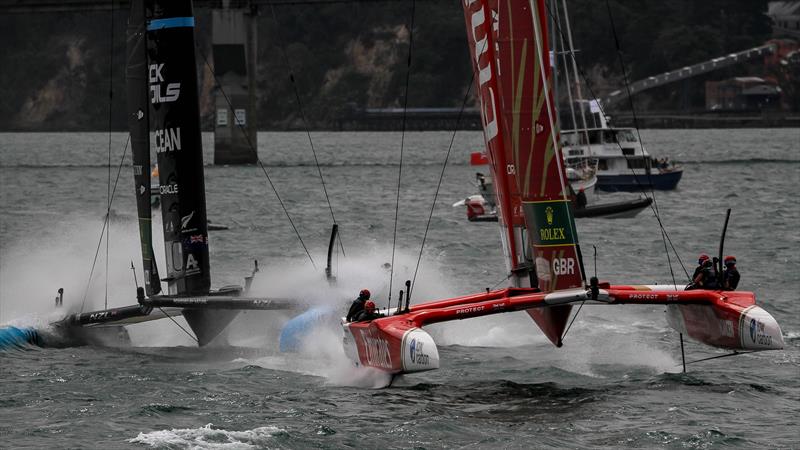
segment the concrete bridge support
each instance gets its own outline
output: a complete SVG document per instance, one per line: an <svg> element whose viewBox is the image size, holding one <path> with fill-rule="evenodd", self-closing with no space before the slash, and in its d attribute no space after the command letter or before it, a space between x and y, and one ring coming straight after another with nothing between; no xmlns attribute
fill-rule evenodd
<svg viewBox="0 0 800 450"><path fill-rule="evenodd" d="M257 34L256 30L257 16L255 7L246 9L229 9L223 0L223 8L212 10L212 38L214 69L219 84L214 93L215 110L214 125L214 164L254 164L257 160L256 79Z"/></svg>

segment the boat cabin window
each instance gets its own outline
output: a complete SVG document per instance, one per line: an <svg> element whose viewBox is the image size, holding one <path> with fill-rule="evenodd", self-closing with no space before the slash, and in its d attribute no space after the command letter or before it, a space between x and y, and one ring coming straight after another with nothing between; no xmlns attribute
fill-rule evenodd
<svg viewBox="0 0 800 450"><path fill-rule="evenodd" d="M636 136L634 134L632 130L617 130L616 133L618 141L622 143L623 142L637 142Z"/></svg>
<svg viewBox="0 0 800 450"><path fill-rule="evenodd" d="M635 169L641 169L645 168L646 164L649 168L650 164L645 163L649 163L649 159L645 159L640 157L637 158L627 158L627 162L628 168Z"/></svg>
<svg viewBox="0 0 800 450"><path fill-rule="evenodd" d="M602 170L603 171L608 170L608 163L606 159L600 159L598 162L598 170Z"/></svg>
<svg viewBox="0 0 800 450"><path fill-rule="evenodd" d="M600 130L592 130L588 132L590 144L598 144L602 143L602 136Z"/></svg>
<svg viewBox="0 0 800 450"><path fill-rule="evenodd" d="M570 146L579 145L579 140L578 134L573 132L574 133L566 133L562 134L562 136L563 142L565 146Z"/></svg>
<svg viewBox="0 0 800 450"><path fill-rule="evenodd" d="M622 148L622 153L625 155L634 155L635 153L635 149L633 148Z"/></svg>

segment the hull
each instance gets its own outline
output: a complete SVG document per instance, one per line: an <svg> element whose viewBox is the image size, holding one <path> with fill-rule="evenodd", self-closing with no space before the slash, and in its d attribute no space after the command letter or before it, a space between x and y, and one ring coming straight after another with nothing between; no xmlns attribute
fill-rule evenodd
<svg viewBox="0 0 800 450"><path fill-rule="evenodd" d="M20 328L12 326L7 326L5 327L0 327L0 351L23 347L30 345L41 346L41 339L36 329L31 327Z"/></svg>
<svg viewBox="0 0 800 450"><path fill-rule="evenodd" d="M573 208L574 218L628 218L636 216L641 211L649 206L652 202L652 198L639 198L639 199L593 205L587 206L581 209ZM498 220L496 211L490 209L486 203L482 196L476 195L454 205L459 206L464 205L467 209L467 217L470 222L497 222Z"/></svg>
<svg viewBox="0 0 800 450"><path fill-rule="evenodd" d="M439 357L436 345L431 336L425 331L406 322L393 321L387 322L378 321L349 323L344 325L344 331L343 346L348 357L359 367L371 367L394 374L420 372L439 368Z"/></svg>
<svg viewBox="0 0 800 450"><path fill-rule="evenodd" d="M754 351L783 349L784 345L782 332L778 323L767 311L756 305L755 296L752 292L742 291L719 291L697 290L683 291L681 286L615 286L600 293L607 293L613 300L612 304L667 304L667 319L670 326L677 331L684 334L701 343L719 348Z"/></svg>
<svg viewBox="0 0 800 450"><path fill-rule="evenodd" d="M667 309L668 322L672 328L699 341L716 347L734 350L762 350L779 349L783 347L781 331L774 318L761 307L753 305L744 309L732 308L716 308L703 305L670 305Z"/></svg>
<svg viewBox="0 0 800 450"><path fill-rule="evenodd" d="M302 350L303 346L308 338L316 328L330 323L335 325L338 320L336 308L324 307L314 307L291 319L285 324L281 330L279 341L279 348L281 352L296 352Z"/></svg>
<svg viewBox="0 0 800 450"><path fill-rule="evenodd" d="M623 285L613 286L602 282L596 291L576 289L545 293L535 288L512 288L413 305L408 311L392 312L386 317L367 322L344 323L344 345L347 356L359 367L370 367L395 374L431 370L439 367L439 356L434 340L422 329L423 325L524 310L531 315L547 316L547 323L559 323L568 318L568 308L575 303L618 305L667 305L667 321L673 329L701 343L718 348L753 351L782 349L784 345L781 329L776 320L767 312L756 304L754 294L750 292L694 290L687 291L681 286L657 285ZM540 327L544 333L552 333L556 330ZM561 339L554 339L554 343L560 347Z"/></svg>
<svg viewBox="0 0 800 450"><path fill-rule="evenodd" d="M601 204L588 206L580 209L574 209L574 214L576 218L589 218L593 217L614 218L628 218L636 216L639 212L648 207L652 202L652 198L642 198L633 200Z"/></svg>
<svg viewBox="0 0 800 450"><path fill-rule="evenodd" d="M651 174L649 177L645 175L619 174L615 175L599 174L597 176L598 180L596 188L601 191L612 192L624 191L625 192L638 192L644 189L671 190L675 189L682 176L682 169L678 169L673 171L655 174Z"/></svg>

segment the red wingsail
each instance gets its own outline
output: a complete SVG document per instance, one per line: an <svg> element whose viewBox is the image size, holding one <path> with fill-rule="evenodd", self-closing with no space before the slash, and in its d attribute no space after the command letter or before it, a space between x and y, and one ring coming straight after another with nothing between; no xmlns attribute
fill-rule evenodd
<svg viewBox="0 0 800 450"><path fill-rule="evenodd" d="M495 0L465 0L464 7L468 42L472 59L477 92L480 102L485 142L494 177L498 207L498 218L502 233L504 249L509 270L514 274L525 267L524 249L521 240L521 231L524 226L519 193L517 189L514 173L505 174L508 158L507 147L505 143L505 134L502 129L501 105L496 54L496 24L490 4L497 5Z"/></svg>
<svg viewBox="0 0 800 450"><path fill-rule="evenodd" d="M577 234L569 204L567 183L555 119L556 115L552 89L552 69L550 65L544 0L529 2L505 0L466 0L464 6L469 40L483 117L484 131L497 191L500 222L504 230L504 245L512 275L512 285L520 287L537 287L544 292L583 287L584 283L577 244ZM558 344L570 312L570 306L559 306L529 312L551 341Z"/></svg>

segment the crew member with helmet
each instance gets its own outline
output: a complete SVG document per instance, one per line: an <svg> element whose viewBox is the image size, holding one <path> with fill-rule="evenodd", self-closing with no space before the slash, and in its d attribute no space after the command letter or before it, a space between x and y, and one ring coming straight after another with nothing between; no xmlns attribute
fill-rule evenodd
<svg viewBox="0 0 800 450"><path fill-rule="evenodd" d="M719 288L718 283L718 278L714 264L707 254L701 254L698 259L698 266L695 270L692 281L691 289L705 289L714 290Z"/></svg>
<svg viewBox="0 0 800 450"><path fill-rule="evenodd" d="M703 270L705 266L705 263L710 260L710 258L707 254L703 253L699 255L698 261L698 265L695 269L694 273L692 276L692 280L694 283L694 281L697 277Z"/></svg>
<svg viewBox="0 0 800 450"><path fill-rule="evenodd" d="M583 187L581 187L576 195L576 205L577 209L582 209L586 208L587 204L587 198Z"/></svg>
<svg viewBox="0 0 800 450"><path fill-rule="evenodd" d="M729 256L724 256L724 262L725 268L723 274L723 289L726 290L732 291L736 289L740 280L740 275L736 266L736 260L735 256Z"/></svg>
<svg viewBox="0 0 800 450"><path fill-rule="evenodd" d="M368 289L362 289L359 294L358 298L354 300L349 309L346 317L346 321L350 322L354 321L356 316L365 309L365 304L370 298L371 294ZM374 308L374 302L373 305Z"/></svg>
<svg viewBox="0 0 800 450"><path fill-rule="evenodd" d="M370 300L365 302L364 309L357 314L354 319L355 322L369 321L385 316L376 311L376 306L374 302Z"/></svg>

